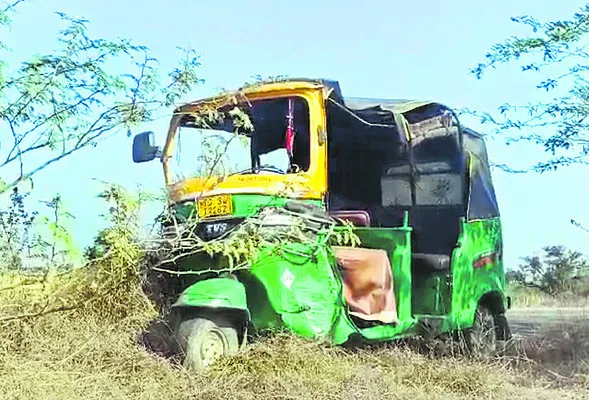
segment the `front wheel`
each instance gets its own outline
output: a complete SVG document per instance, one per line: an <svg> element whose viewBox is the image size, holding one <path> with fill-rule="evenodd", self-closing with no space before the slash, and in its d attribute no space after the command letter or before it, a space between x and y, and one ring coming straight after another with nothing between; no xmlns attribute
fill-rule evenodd
<svg viewBox="0 0 589 400"><path fill-rule="evenodd" d="M221 357L234 354L238 351L239 347L237 331L233 328L225 327L220 327L213 321L203 318L194 318L181 321L176 330L175 335L183 357L183 366L188 369L197 369L204 368L212 364Z"/></svg>

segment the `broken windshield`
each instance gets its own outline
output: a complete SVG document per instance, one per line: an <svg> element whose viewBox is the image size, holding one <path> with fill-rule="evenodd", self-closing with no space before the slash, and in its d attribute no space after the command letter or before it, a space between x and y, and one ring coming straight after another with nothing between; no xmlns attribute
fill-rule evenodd
<svg viewBox="0 0 589 400"><path fill-rule="evenodd" d="M197 126L196 119L193 115L183 116L177 132L177 145L172 161L173 178L175 182L191 178L205 178L209 176L224 176L234 174L285 174L308 170L310 163L309 119L308 106L304 99L295 97L258 100L245 104L240 104L239 108L251 124L251 129L239 133L236 127L240 125L233 119L219 117L215 124L204 128ZM219 113L221 115L234 115L229 108Z"/></svg>

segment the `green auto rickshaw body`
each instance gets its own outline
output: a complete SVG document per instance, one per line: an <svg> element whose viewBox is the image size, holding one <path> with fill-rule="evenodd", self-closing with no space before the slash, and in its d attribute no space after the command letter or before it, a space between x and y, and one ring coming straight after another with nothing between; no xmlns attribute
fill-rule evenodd
<svg viewBox="0 0 589 400"><path fill-rule="evenodd" d="M180 217L198 218L203 240L212 240L225 234L248 218L269 207L283 207L290 201L306 202L343 221L347 218L342 211L358 210L360 216L368 215L369 223L363 224L351 219L361 248L385 250L390 264L397 319L393 321L365 320L353 315L346 297L341 267L333 247L319 233L312 243L288 242L276 247L261 247L246 269L236 269L225 275L218 272L230 270L225 257L203 253L183 258L178 264L178 270L203 273L177 275L181 289L173 308L180 310L208 310L210 315L234 316L242 332L248 327L254 331L285 329L307 338L326 338L339 345L355 338L371 341L384 341L414 336L431 330L436 334L460 331L473 326L477 308L483 305L497 315L504 314L508 306L505 288L500 218L484 142L480 134L460 125L452 109L434 102L343 98L337 82L321 80L290 80L249 89L249 99L271 100L299 96L308 102L309 165L304 172L292 173L295 188L290 193L278 195L272 189L292 175L273 176L260 174L259 179L265 179L267 189L261 189L256 175L240 175L217 181L213 187L200 181L167 183L171 190L171 203ZM199 200L216 195L230 196L231 212L225 215L199 216ZM169 143L183 120L175 116L170 129Z"/></svg>

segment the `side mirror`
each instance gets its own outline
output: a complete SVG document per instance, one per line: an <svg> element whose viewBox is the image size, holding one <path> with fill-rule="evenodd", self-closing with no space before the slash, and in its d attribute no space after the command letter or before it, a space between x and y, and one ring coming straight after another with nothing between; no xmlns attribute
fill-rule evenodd
<svg viewBox="0 0 589 400"><path fill-rule="evenodd" d="M143 132L136 135L133 140L132 154L134 163L140 163L155 160L153 159L161 157L161 151L159 147L155 146L154 132L148 131L150 132Z"/></svg>

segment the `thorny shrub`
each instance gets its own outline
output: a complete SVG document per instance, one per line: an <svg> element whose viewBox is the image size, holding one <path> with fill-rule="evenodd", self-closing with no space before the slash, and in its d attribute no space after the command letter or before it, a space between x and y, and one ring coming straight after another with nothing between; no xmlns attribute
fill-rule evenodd
<svg viewBox="0 0 589 400"><path fill-rule="evenodd" d="M34 245L33 237L31 229L38 213L27 211L25 201L29 194L21 194L16 186L10 196L8 207L5 211L0 211L0 267L3 269L20 269L23 263L23 258L31 255L31 251Z"/></svg>
<svg viewBox="0 0 589 400"><path fill-rule="evenodd" d="M109 221L109 226L100 232L93 245L86 251L87 262L83 265L66 272L53 268L47 268L42 273L32 274L5 273L0 284L0 300L7 305L1 309L0 322L6 322L31 318L55 312L84 309L84 312L90 311L100 317L113 321L118 321L130 317L143 316L152 312L153 308L141 290L141 261L144 253L139 235L138 214L144 197L140 195L133 195L120 186L109 185L100 196L109 204L108 212L104 217Z"/></svg>

